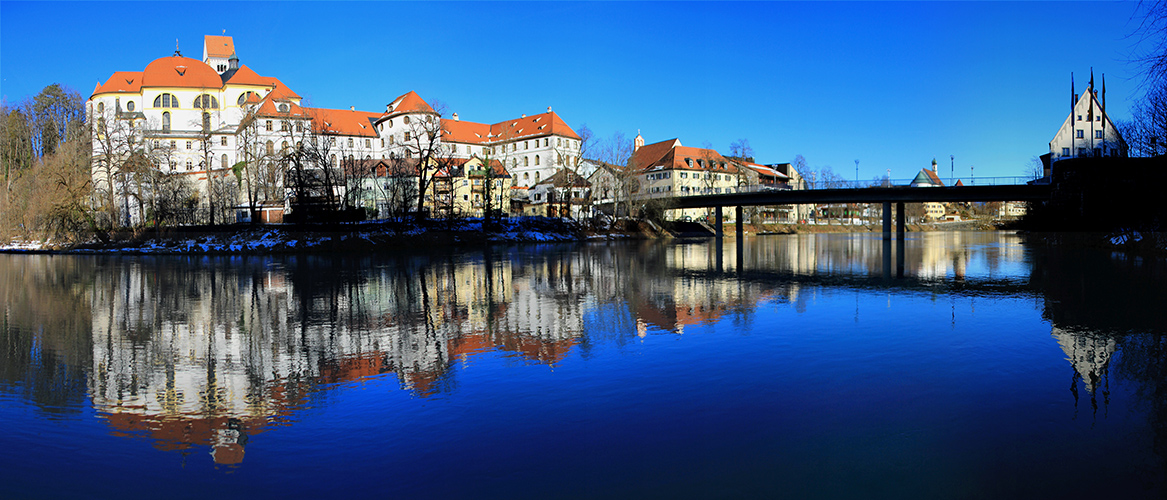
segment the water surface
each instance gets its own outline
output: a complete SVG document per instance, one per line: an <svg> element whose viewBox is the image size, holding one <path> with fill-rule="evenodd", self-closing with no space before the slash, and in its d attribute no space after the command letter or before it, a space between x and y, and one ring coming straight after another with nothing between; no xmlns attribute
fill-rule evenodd
<svg viewBox="0 0 1167 500"><path fill-rule="evenodd" d="M311 255L268 257L153 257L0 255L0 294L5 308L0 348L0 496L14 498L309 497L368 494L394 498L783 497L931 498L1154 497L1164 494L1167 425L1164 262L1105 252L1035 247L1012 233L912 233L902 248L886 247L876 234L759 236L721 246L712 241L513 246L435 254L395 250L376 255Z"/></svg>

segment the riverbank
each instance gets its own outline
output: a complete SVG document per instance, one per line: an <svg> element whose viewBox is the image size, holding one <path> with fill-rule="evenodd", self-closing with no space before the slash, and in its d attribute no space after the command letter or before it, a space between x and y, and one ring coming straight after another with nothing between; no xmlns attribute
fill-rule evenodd
<svg viewBox="0 0 1167 500"><path fill-rule="evenodd" d="M59 242L16 241L1 247L0 251L12 253L135 254L258 254L304 252L367 251L399 248L418 249L436 249L487 244L565 242L602 238L621 238L637 236L620 232L598 236L590 233L577 222L567 219L536 217L519 217L493 221L485 227L482 219L468 219L416 222L412 220L374 221L349 224L318 224L205 227L149 228L104 233L93 240L79 243Z"/></svg>

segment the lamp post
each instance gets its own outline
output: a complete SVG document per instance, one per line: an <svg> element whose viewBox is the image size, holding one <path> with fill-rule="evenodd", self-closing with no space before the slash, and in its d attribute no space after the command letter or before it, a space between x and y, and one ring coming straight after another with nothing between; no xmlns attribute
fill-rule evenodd
<svg viewBox="0 0 1167 500"><path fill-rule="evenodd" d="M970 166L970 174L971 180L973 185L975 185L975 166L971 165Z"/></svg>
<svg viewBox="0 0 1167 500"><path fill-rule="evenodd" d="M856 186L854 187L859 187L859 175L858 173L859 161L857 158L855 161L854 159L856 172L855 182L856 180Z"/></svg>
<svg viewBox="0 0 1167 500"><path fill-rule="evenodd" d="M954 172L954 155L950 155L950 185L951 185L955 183Z"/></svg>

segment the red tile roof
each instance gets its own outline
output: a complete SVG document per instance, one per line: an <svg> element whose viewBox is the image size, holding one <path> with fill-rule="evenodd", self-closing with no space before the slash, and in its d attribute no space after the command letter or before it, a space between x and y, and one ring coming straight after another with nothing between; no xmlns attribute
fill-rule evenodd
<svg viewBox="0 0 1167 500"><path fill-rule="evenodd" d="M490 126L485 124L447 119L441 119L442 134L441 139L444 141L479 144L490 142Z"/></svg>
<svg viewBox="0 0 1167 500"><path fill-rule="evenodd" d="M204 62L180 56L171 56L157 59L149 64L143 72L141 87L165 87L218 89L222 87L222 81L219 74Z"/></svg>
<svg viewBox="0 0 1167 500"><path fill-rule="evenodd" d="M381 115L377 113L349 110L341 110L317 108L305 108L313 120L318 133L355 136L374 138L378 136L373 124Z"/></svg>
<svg viewBox="0 0 1167 500"><path fill-rule="evenodd" d="M109 93L140 93L142 78L142 72L130 72L120 71L115 73L103 84L99 84L94 90L93 95Z"/></svg>
<svg viewBox="0 0 1167 500"><path fill-rule="evenodd" d="M639 169L645 169L660 162L666 154L670 152L675 147L681 146L679 139L672 139L642 146L636 150L630 158L628 164L630 168Z"/></svg>
<svg viewBox="0 0 1167 500"><path fill-rule="evenodd" d="M679 140L672 139L639 147L629 161L629 167L640 170L661 169L722 171L728 173L738 173L737 163L727 159L714 150L710 149L681 146ZM707 168L709 163L714 164L717 168ZM725 168L720 168L723 163ZM690 167L690 158L692 162Z"/></svg>
<svg viewBox="0 0 1167 500"><path fill-rule="evenodd" d="M247 66L243 65L237 69L227 82L228 84L239 85L247 85L270 86L272 79L259 76L259 75Z"/></svg>
<svg viewBox="0 0 1167 500"><path fill-rule="evenodd" d="M515 139L548 135L558 135L577 139L581 138L554 112L539 114L497 123L490 126L491 135L495 137L494 141L507 141Z"/></svg>
<svg viewBox="0 0 1167 500"><path fill-rule="evenodd" d="M204 40L206 53L208 57L222 57L226 58L235 53L232 36L224 36L206 35Z"/></svg>
<svg viewBox="0 0 1167 500"><path fill-rule="evenodd" d="M384 115L385 117L394 116L405 113L434 113L433 108L428 105L415 91L411 91L398 97L392 102Z"/></svg>

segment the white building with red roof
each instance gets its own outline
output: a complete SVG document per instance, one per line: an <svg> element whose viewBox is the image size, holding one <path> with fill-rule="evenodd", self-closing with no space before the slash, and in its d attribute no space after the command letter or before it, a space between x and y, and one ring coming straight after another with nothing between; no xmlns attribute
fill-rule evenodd
<svg viewBox="0 0 1167 500"><path fill-rule="evenodd" d="M274 77L262 76L240 62L231 36L205 36L202 61L182 56L179 52L151 61L143 71L118 71L94 89L87 106L94 129L93 174L94 184L131 224L141 222L147 209L140 203L144 194L135 193L129 167L147 165L165 174L189 176L204 207L212 191L209 180L239 175L239 164L247 169L266 164L269 178L281 178L275 165L307 140L321 141L324 160L336 168L344 161L379 160L418 157L427 148L445 158L490 160L505 166L516 186L529 187L551 176L560 168L579 164L583 139L553 111L490 124L460 121L456 113L447 120L413 91L393 99L384 113L303 107L302 97ZM288 196L281 185L262 190L248 184L265 176L242 171L239 198L228 204L266 205L283 204Z"/></svg>

